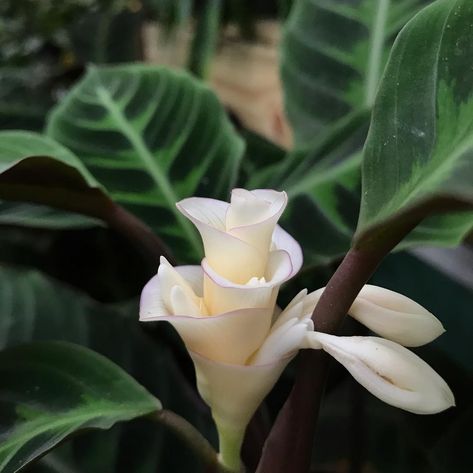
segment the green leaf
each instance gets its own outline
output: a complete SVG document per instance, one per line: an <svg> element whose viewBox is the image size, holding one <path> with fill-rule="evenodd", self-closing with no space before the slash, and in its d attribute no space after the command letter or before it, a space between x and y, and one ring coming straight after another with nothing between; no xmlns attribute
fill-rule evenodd
<svg viewBox="0 0 473 473"><path fill-rule="evenodd" d="M369 126L370 111L379 79L395 34L419 8L423 0L403 0L394 2L387 0L357 0L350 2L339 0L300 0L294 4L285 26L282 47L282 73L286 110L295 135L295 149L289 153L280 167L271 173L266 185L287 190L291 198L284 224L303 245L306 265L326 264L343 255L349 248L355 228L359 209L361 152ZM303 216L312 215L310 224Z"/></svg>
<svg viewBox="0 0 473 473"><path fill-rule="evenodd" d="M378 93L364 156L362 202L356 240L359 245L409 221L415 222L435 213L473 208L473 70L468 65L473 52L473 3L465 0L440 0L424 9L402 30L395 44ZM473 212L465 212L460 226L464 234L473 223Z"/></svg>
<svg viewBox="0 0 473 473"><path fill-rule="evenodd" d="M138 324L138 301L111 307L97 302L78 291L70 288L34 270L19 269L0 265L0 349L34 341L61 340L83 345L104 355L129 373L150 392L158 397L166 408L177 412L193 423L200 431L213 439L213 426L210 416L203 406L192 386L193 381L185 379L169 350L169 342L177 341L167 326L158 327L159 340L154 341L142 331L150 327ZM114 427L113 432L88 432L69 441L40 460L46 471L58 471L53 467L60 464L64 470L98 473L105 471L165 471L171 473L198 470L195 457L185 444L178 460L174 455L176 440L174 435L152 423L142 420L137 425L133 423Z"/></svg>
<svg viewBox="0 0 473 473"><path fill-rule="evenodd" d="M104 219L113 204L103 191L95 180L74 154L52 139L34 132L18 131L0 131L0 197L5 199L29 201L84 213L96 217Z"/></svg>
<svg viewBox="0 0 473 473"><path fill-rule="evenodd" d="M193 226L176 210L175 202L192 194L227 199L230 188L234 185L244 144L236 134L215 95L206 87L186 74L151 66L131 65L117 67L91 68L83 79L52 112L47 129L48 134L74 152L115 201L126 207L151 226L165 241L172 242L172 246L183 260L200 257L201 243Z"/></svg>
<svg viewBox="0 0 473 473"><path fill-rule="evenodd" d="M74 432L88 428L108 429L117 422L131 419L148 414L161 408L160 403L128 375L104 357L82 347L62 342L40 342L8 349L0 353L0 410L1 414L0 433L0 470L4 473L16 472L28 463L46 452Z"/></svg>
<svg viewBox="0 0 473 473"><path fill-rule="evenodd" d="M2 131L0 135L0 198L8 200L32 202L47 205L101 219L123 234L149 256L156 257L167 252L164 246L144 224L115 203L110 198L74 154L50 138L35 133L18 131Z"/></svg>
<svg viewBox="0 0 473 473"><path fill-rule="evenodd" d="M41 156L50 156L63 163L77 168L87 182L91 185L97 185L94 179L88 172L76 156L63 146L51 139L38 133L13 130L15 131L0 131L0 172L6 171L18 163L26 157Z"/></svg>
<svg viewBox="0 0 473 473"><path fill-rule="evenodd" d="M425 0L356 0L348 2L344 0L301 0L296 2L285 26L282 48L282 74L287 114L294 130L296 148L310 148L317 135L325 131L327 127L343 119L348 115L372 106L381 74L394 36Z"/></svg>
<svg viewBox="0 0 473 473"><path fill-rule="evenodd" d="M103 223L99 220L74 213L70 213L54 209L46 206L17 202L8 202L0 201L0 225L16 226L21 227L38 228L58 230L86 228L103 225Z"/></svg>
<svg viewBox="0 0 473 473"><path fill-rule="evenodd" d="M206 0L198 17L189 55L188 62L188 69L195 74L198 78L206 79L208 75L211 62L213 58L219 37L221 15L223 4L222 0Z"/></svg>

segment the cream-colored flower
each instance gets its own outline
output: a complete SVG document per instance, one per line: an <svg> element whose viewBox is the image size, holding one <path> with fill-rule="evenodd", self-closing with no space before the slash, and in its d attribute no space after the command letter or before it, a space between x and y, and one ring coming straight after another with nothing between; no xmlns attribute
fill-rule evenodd
<svg viewBox="0 0 473 473"><path fill-rule="evenodd" d="M315 332L307 333L305 348L322 348L348 369L354 378L376 397L393 406L418 414L431 414L440 412L455 405L454 396L447 384L431 367L412 352L397 343L377 337L339 337Z"/></svg>
<svg viewBox="0 0 473 473"><path fill-rule="evenodd" d="M302 252L296 241L276 224L287 203L286 193L269 190L248 191L237 189L232 192L231 203L201 198L184 199L177 207L196 225L204 241L205 256L200 266L172 267L166 259L161 258L158 274L150 280L143 290L140 305L140 321L169 321L180 334L194 362L199 392L210 407L219 432L221 461L228 469L239 470L239 452L247 424L286 366L301 348L323 349L342 363L363 386L385 402L412 412L423 413L439 412L454 404L453 395L444 381L422 360L401 345L416 346L429 342L444 332L441 323L430 313L412 300L388 290L368 285L364 287L350 309L349 314L378 334L399 343L373 337L338 337L315 332L311 316L324 289L308 294L306 290L301 291L281 313L275 304L280 286L296 274L302 264Z"/></svg>
<svg viewBox="0 0 473 473"><path fill-rule="evenodd" d="M416 347L424 345L436 339L445 332L443 325L432 313L411 299L403 295L381 287L370 285L365 285L360 292L349 310L349 315L367 327L376 334L405 346ZM315 295L319 298L325 288L315 291Z"/></svg>
<svg viewBox="0 0 473 473"><path fill-rule="evenodd" d="M223 278L231 282L242 285L252 281L266 279L268 263L273 252L282 252L286 254L285 264L291 264L293 276L302 266L302 254L298 243L276 224L287 204L287 193L270 190L255 190L233 189L230 203L205 198L189 198L177 203L178 209L195 224L201 235L208 265ZM285 259L280 255L280 260Z"/></svg>

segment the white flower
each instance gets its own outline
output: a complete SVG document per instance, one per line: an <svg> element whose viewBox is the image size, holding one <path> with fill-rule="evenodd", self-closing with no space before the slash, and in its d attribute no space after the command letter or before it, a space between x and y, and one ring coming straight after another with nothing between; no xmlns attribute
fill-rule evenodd
<svg viewBox="0 0 473 473"><path fill-rule="evenodd" d="M287 193L270 190L259 190L249 191L242 189L236 189L232 191L231 204L212 199L194 198L185 199L177 204L178 209L195 224L203 239L205 255L209 266L219 275L229 281L238 284L246 284L251 280L265 278L268 261L274 252L283 252L279 259L284 259L285 263L292 266L292 276L298 271L302 264L302 255L298 243L276 224L287 204Z"/></svg>
<svg viewBox="0 0 473 473"><path fill-rule="evenodd" d="M345 366L355 379L374 395L389 404L417 414L431 414L440 412L455 405L454 396L447 384L430 366L409 350L394 342L376 337L341 337L313 332L307 335L305 346L309 348L322 348Z"/></svg>
<svg viewBox="0 0 473 473"><path fill-rule="evenodd" d="M360 292L349 310L349 315L367 327L376 334L405 346L416 347L424 345L436 339L445 332L443 325L432 313L411 299L403 295L381 287L370 285L365 285ZM324 291L324 287L314 292L318 299Z"/></svg>
<svg viewBox="0 0 473 473"><path fill-rule="evenodd" d="M157 274L143 288L140 305L140 321L169 321L180 334L194 362L199 392L210 407L219 432L221 461L229 469L238 470L240 448L246 427L256 409L275 383L286 366L301 348L323 349L341 362L362 385L385 402L412 412L423 413L438 412L454 404L453 395L444 381L421 359L397 343L373 337L338 337L315 332L311 316L324 289L308 294L306 290L301 291L281 313L275 304L280 285L295 275L302 265L302 252L296 241L276 224L287 203L286 193L269 190L248 191L236 188L232 193L231 204L210 199L196 198L184 199L177 208L197 226L204 242L205 256L200 266L182 266L174 268L162 257ZM380 335L408 346L417 346L428 342L443 333L443 327L433 315L412 300L388 290L366 285L350 309L350 315Z"/></svg>
<svg viewBox="0 0 473 473"><path fill-rule="evenodd" d="M377 334L406 346L415 347L429 343L445 332L443 325L434 315L417 303L407 297L384 288L365 284L350 309L349 314Z"/></svg>

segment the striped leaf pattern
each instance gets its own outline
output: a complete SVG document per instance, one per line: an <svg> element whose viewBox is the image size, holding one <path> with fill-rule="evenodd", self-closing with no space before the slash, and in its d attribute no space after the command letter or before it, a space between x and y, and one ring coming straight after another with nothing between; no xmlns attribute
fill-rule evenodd
<svg viewBox="0 0 473 473"><path fill-rule="evenodd" d="M201 255L201 243L193 227L175 208L176 201L192 195L226 198L235 182L244 146L242 141L235 132L217 98L207 87L186 74L146 65L129 65L115 67L91 68L84 78L51 113L46 133L73 151L113 199L150 225L173 249L178 258L186 261L198 259Z"/></svg>
<svg viewBox="0 0 473 473"><path fill-rule="evenodd" d="M325 131L327 127L354 112L373 105L378 85L391 45L397 33L425 1L417 0L301 0L296 2L286 25L282 53L282 72L287 113L295 133L296 147L310 147L317 135Z"/></svg>
<svg viewBox="0 0 473 473"><path fill-rule="evenodd" d="M294 6L286 25L282 50L282 68L286 109L295 134L295 150L289 154L278 172L273 173L272 185L287 190L292 199L285 223L303 244L307 264L327 263L332 259L343 255L349 247L356 225L361 187L360 172L363 145L367 134L371 111L390 48L398 32L427 2L423 0L299 0ZM463 215L454 214L429 218L412 232L400 248L423 244L450 246L458 244L471 229ZM303 215L315 215L309 224Z"/></svg>

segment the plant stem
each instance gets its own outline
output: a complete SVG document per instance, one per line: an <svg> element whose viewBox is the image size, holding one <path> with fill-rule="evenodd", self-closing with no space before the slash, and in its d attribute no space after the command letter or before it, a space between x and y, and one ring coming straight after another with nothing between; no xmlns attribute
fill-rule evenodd
<svg viewBox="0 0 473 473"><path fill-rule="evenodd" d="M279 414L266 442L258 468L256 473L307 473L310 467L311 453L317 418L325 386L329 365L329 357L322 351L305 350L300 356L295 384L287 400ZM379 233L374 239L360 248L354 247L350 250L328 283L313 313L315 331L333 333L337 331L350 307L361 289L369 279L383 259L418 223L420 219L412 218L403 222L396 227L391 227L388 232Z"/></svg>
<svg viewBox="0 0 473 473"><path fill-rule="evenodd" d="M151 417L168 428L186 443L202 461L206 472L209 473L226 473L219 463L217 454L205 437L191 424L183 418L168 410L160 410L153 414Z"/></svg>
<svg viewBox="0 0 473 473"><path fill-rule="evenodd" d="M229 473L240 473L242 470L241 453L241 448L244 436L244 430L235 429L226 427L216 420L215 421L219 438L219 461Z"/></svg>

